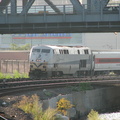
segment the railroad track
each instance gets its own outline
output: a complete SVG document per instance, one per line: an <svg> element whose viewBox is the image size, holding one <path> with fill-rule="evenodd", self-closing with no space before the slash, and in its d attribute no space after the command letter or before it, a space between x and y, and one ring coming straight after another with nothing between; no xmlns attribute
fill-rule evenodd
<svg viewBox="0 0 120 120"><path fill-rule="evenodd" d="M110 84L108 85L113 84L120 84L120 76L100 76L98 77L92 77L76 78L58 78L54 79L56 78L48 79L34 80L26 79L8 80L1 80L0 85L0 97L3 96L19 92L35 90L40 89L51 88L60 87L64 87L70 85L76 85L80 83L88 82L92 84L98 84L96 85L103 84Z"/></svg>

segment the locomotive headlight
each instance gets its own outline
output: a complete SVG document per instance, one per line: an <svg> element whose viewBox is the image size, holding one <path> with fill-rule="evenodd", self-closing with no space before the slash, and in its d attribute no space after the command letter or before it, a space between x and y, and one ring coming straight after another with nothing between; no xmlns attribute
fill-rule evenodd
<svg viewBox="0 0 120 120"><path fill-rule="evenodd" d="M40 62L42 60L40 59L36 59L37 62Z"/></svg>

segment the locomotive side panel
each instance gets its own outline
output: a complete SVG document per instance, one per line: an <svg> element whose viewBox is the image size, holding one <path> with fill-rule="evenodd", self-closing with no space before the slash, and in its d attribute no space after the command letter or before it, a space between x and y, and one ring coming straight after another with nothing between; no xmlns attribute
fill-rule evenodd
<svg viewBox="0 0 120 120"><path fill-rule="evenodd" d="M65 74L73 74L77 71L87 71L91 69L91 65L89 61L90 61L90 56L88 55L78 55L80 56L76 55L54 55L53 60L54 61L53 64L54 67L53 67L52 71L62 71L64 75Z"/></svg>

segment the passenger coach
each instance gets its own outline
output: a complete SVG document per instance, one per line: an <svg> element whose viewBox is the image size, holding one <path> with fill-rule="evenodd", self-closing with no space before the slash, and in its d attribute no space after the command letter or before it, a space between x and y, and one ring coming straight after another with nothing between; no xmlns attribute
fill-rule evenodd
<svg viewBox="0 0 120 120"><path fill-rule="evenodd" d="M92 52L94 56L95 60L95 64L94 71L96 73L93 73L98 75L100 74L104 74L108 73L113 72L116 74L120 74L120 51L118 50L97 50Z"/></svg>

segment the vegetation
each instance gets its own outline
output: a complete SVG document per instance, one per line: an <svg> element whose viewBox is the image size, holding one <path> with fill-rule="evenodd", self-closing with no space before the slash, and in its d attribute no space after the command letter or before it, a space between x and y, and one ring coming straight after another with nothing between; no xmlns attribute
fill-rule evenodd
<svg viewBox="0 0 120 120"><path fill-rule="evenodd" d="M70 89L73 91L83 91L92 89L92 87L90 83L80 83L79 85L75 86L70 86Z"/></svg>
<svg viewBox="0 0 120 120"><path fill-rule="evenodd" d="M16 70L12 73L14 74L6 74L0 73L0 79L10 79L13 78L11 79L24 78L29 78L29 77L27 73L23 73L21 74L17 71Z"/></svg>
<svg viewBox="0 0 120 120"><path fill-rule="evenodd" d="M35 94L35 95L30 96L32 97L28 97L24 96L20 102L15 105L17 107L21 109L26 113L30 113L33 117L34 120L55 120L55 115L57 112L57 110L55 109L48 108L47 110L43 111L42 106L42 105L39 100L38 96Z"/></svg>
<svg viewBox="0 0 120 120"><path fill-rule="evenodd" d="M63 98L61 99L57 102L57 110L64 115L67 115L67 110L71 108L72 107L74 106L69 102L71 101L69 101L64 98Z"/></svg>
<svg viewBox="0 0 120 120"><path fill-rule="evenodd" d="M87 118L88 116L88 120L101 120L97 111L95 111L92 109L88 115Z"/></svg>
<svg viewBox="0 0 120 120"><path fill-rule="evenodd" d="M90 83L80 83L79 86L80 86L80 90L82 90L83 91L92 89L92 87Z"/></svg>
<svg viewBox="0 0 120 120"><path fill-rule="evenodd" d="M52 95L53 94L45 89L43 91L46 96L51 97Z"/></svg>
<svg viewBox="0 0 120 120"><path fill-rule="evenodd" d="M31 47L30 44L22 45L24 46L19 46L15 44L11 44L11 45L10 49L13 50L30 50Z"/></svg>

